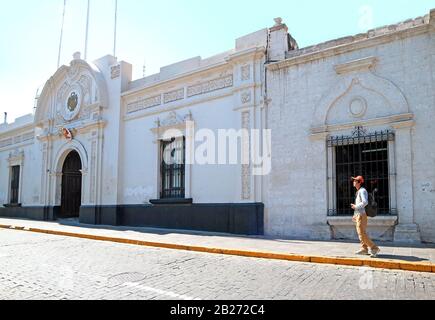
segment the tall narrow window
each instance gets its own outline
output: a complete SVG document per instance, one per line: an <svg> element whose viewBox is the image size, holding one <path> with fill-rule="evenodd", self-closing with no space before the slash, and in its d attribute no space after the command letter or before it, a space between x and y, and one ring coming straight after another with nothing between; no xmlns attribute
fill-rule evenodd
<svg viewBox="0 0 435 320"><path fill-rule="evenodd" d="M162 159L161 168L161 176L162 182L161 199L180 199L185 198L185 137L180 138L174 138L170 141L161 141L161 155Z"/></svg>
<svg viewBox="0 0 435 320"><path fill-rule="evenodd" d="M396 210L391 206L390 191L389 150L389 141L394 140L394 133L387 131L370 134L366 134L358 128L353 137L333 137L329 139L328 146L335 149L336 207L334 210L330 210L329 215L354 215L350 205L355 202L356 191L351 180L351 176L364 176L365 180L364 186L369 193L373 194L378 205L378 209L379 215L386 215L393 214Z"/></svg>
<svg viewBox="0 0 435 320"><path fill-rule="evenodd" d="M13 204L18 204L19 200L19 190L20 170L20 166L13 166L11 169L11 190L10 203Z"/></svg>

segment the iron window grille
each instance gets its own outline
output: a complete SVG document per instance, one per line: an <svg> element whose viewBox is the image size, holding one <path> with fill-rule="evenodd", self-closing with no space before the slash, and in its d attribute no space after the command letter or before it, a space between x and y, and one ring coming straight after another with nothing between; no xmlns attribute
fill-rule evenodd
<svg viewBox="0 0 435 320"><path fill-rule="evenodd" d="M362 127L357 127L351 136L343 136L329 137L327 143L329 148L333 148L335 159L335 172L336 204L334 209L328 211L328 216L350 216L354 214L350 204L355 203L356 193L351 177L359 176L363 176L365 180L364 188L366 188L369 193L373 194L378 205L378 215L382 216L391 215L397 215L397 210L392 206L390 192L391 185L390 181L389 160L389 155L390 151L389 142L394 141L395 137L394 133L388 130L376 132L368 134Z"/></svg>
<svg viewBox="0 0 435 320"><path fill-rule="evenodd" d="M161 141L161 154L162 158L161 167L162 187L161 194L161 199L185 199L185 141L185 137L181 138L173 139L169 141Z"/></svg>
<svg viewBox="0 0 435 320"><path fill-rule="evenodd" d="M19 190L20 170L20 166L13 166L11 169L11 191L10 204L15 205L17 205L19 201Z"/></svg>

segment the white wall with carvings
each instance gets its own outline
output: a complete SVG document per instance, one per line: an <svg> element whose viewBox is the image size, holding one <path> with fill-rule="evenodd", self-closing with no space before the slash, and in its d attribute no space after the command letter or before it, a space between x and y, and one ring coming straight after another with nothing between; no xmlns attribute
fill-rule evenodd
<svg viewBox="0 0 435 320"><path fill-rule="evenodd" d="M294 53L287 61L269 67L269 96L272 100L268 110L268 125L272 130L273 172L266 179L266 230L268 234L293 237L320 238L330 238L331 234L327 223L328 197L328 156L326 140L329 135L350 135L354 126L361 125L368 131L391 129L396 132L395 150L397 207L399 214L397 231L401 225L407 225L400 232L410 232L409 225L416 225L424 241L435 241L435 154L434 125L435 111L434 54L435 50L433 18L426 17L424 25L420 20L412 32L392 32L360 42L352 42L338 49L333 46L314 49L305 55ZM392 226L379 219L372 221L372 234L379 238L386 234L393 238ZM355 230L350 220L336 228L349 238L355 238Z"/></svg>
<svg viewBox="0 0 435 320"><path fill-rule="evenodd" d="M265 228L268 235L325 239L331 238L331 222L335 227L335 232L354 238L354 227L350 221L328 221L327 211L331 203L326 140L329 135L349 135L357 124L369 131L390 129L396 132L392 162L397 170L395 180L396 205L399 212L398 221L378 219L374 226L375 236L391 238L400 231L404 238L415 236L417 227L422 240L435 241L435 145L433 120L435 116L435 38L434 31L435 11L428 16L390 28L383 28L360 35L285 53L290 47L298 49L294 39L287 37L287 27L277 18L275 26L237 39L234 49L206 59L197 57L162 68L160 73L132 81L132 66L111 56L103 57L92 64L84 61L76 54L70 66L63 66L48 80L39 100L36 114L11 125L0 125L0 204L7 202L10 175L8 165L23 153L22 204L26 206L52 206L60 204L60 186L63 161L70 150L78 151L83 161L83 205L142 204L159 197L159 161L157 144L163 128L181 128L186 120L193 121L196 129L262 129L266 127L272 130L272 173L264 177L254 177L250 166L234 165L193 165L188 168L187 194L197 203L265 202ZM267 66L267 85L264 70L266 46L270 57L284 60ZM61 131L62 127L70 130L74 138L68 141ZM75 92L79 98L74 105ZM267 100L262 96L267 91ZM67 110L70 101L73 107Z"/></svg>

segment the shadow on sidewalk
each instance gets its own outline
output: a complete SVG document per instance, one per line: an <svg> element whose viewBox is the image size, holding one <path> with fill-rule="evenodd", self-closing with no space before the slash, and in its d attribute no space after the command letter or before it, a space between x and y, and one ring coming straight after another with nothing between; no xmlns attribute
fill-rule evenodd
<svg viewBox="0 0 435 320"><path fill-rule="evenodd" d="M405 261L412 262L422 262L429 261L429 259L421 258L413 256L407 256L391 255L387 255L380 254L376 257L380 259L395 260Z"/></svg>

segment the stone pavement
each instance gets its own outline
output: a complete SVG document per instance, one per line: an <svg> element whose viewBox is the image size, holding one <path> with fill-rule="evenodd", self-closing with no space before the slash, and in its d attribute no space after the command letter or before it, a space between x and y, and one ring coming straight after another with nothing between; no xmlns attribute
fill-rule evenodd
<svg viewBox="0 0 435 320"><path fill-rule="evenodd" d="M428 273L355 267L262 259L157 248L27 232L0 229L0 300L183 300L297 300L301 299L340 300L435 300L435 273Z"/></svg>
<svg viewBox="0 0 435 320"><path fill-rule="evenodd" d="M75 220L62 220L55 222L45 222L16 219L0 218L0 227L5 228L15 227L29 229L34 232L80 237L89 239L141 245L146 246L233 255L296 261L343 265L364 266L389 269L399 269L413 271L435 272L435 244L419 244L413 245L390 243L378 243L381 248L381 253L377 259L366 257L357 256L353 253L359 249L359 244L355 242L341 241L317 241L276 239L257 236L244 236L190 231L127 227L93 226L80 224Z"/></svg>

